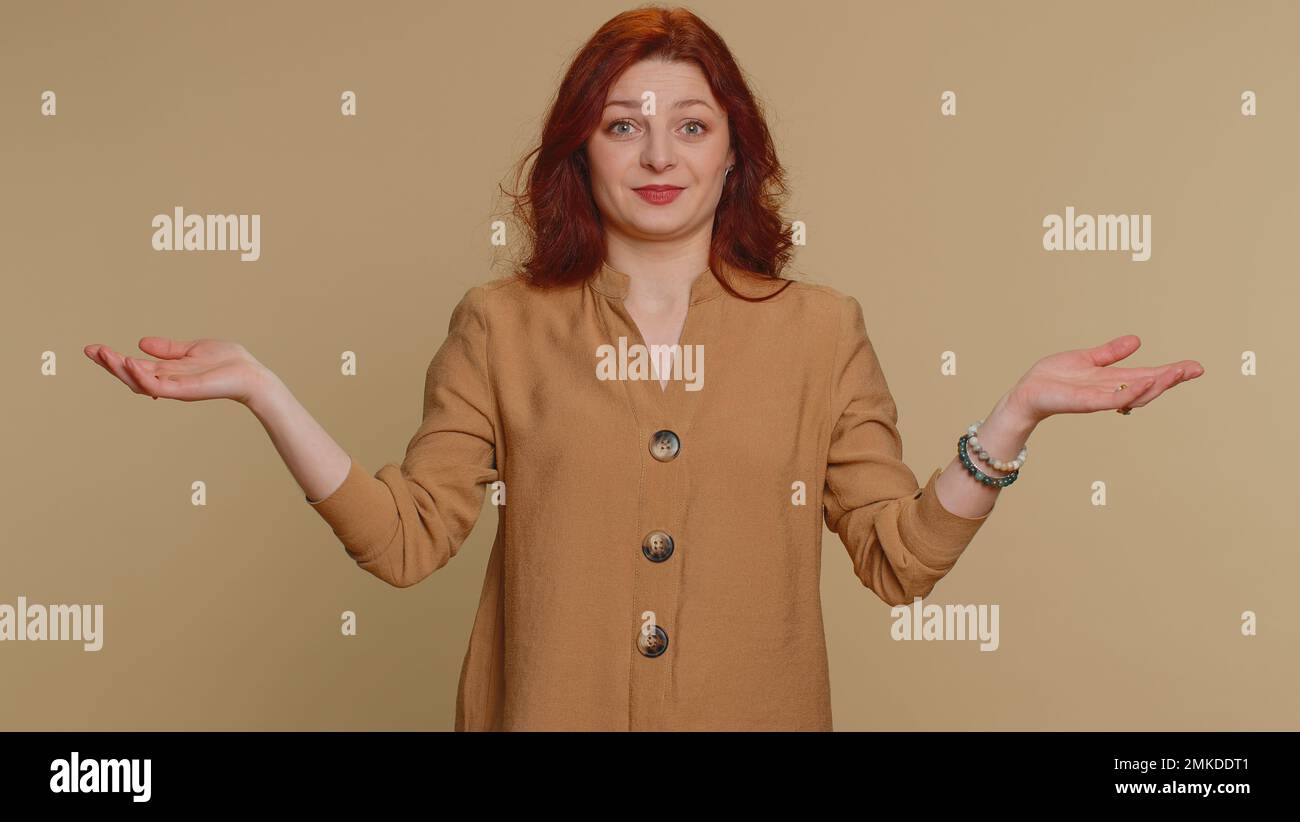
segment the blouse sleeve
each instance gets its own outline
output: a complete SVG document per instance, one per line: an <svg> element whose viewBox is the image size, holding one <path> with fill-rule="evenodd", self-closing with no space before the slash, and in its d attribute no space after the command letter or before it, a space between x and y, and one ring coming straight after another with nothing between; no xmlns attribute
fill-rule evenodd
<svg viewBox="0 0 1300 822"><path fill-rule="evenodd" d="M843 306L831 381L832 413L836 421L829 441L823 511L828 527L839 536L851 558L855 573L864 585L890 605L911 604L914 597L925 597L952 567L991 512L974 518L960 516L941 506L934 485L943 468L935 468L923 488L902 459L902 442L897 426L897 409L865 327L861 304L849 295Z"/></svg>
<svg viewBox="0 0 1300 822"><path fill-rule="evenodd" d="M386 464L372 476L353 458L343 483L321 501L304 498L330 526L349 555L365 570L395 587L410 587L445 565L455 555L480 515L487 485L498 478L495 456L496 408L487 371L487 327L484 310L485 289L476 285L463 296L450 317L448 335L426 369L422 423L409 441L403 462Z"/></svg>

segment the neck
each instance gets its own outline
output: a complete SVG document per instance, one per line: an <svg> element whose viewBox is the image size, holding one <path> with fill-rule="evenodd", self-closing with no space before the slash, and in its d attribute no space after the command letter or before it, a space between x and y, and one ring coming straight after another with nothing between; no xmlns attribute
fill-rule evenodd
<svg viewBox="0 0 1300 822"><path fill-rule="evenodd" d="M663 243L628 242L625 238L612 236L607 240L605 260L609 266L628 275L630 279L629 297L644 296L656 301L672 300L689 293L693 282L709 267L709 242L711 236L707 234L687 242L673 244Z"/></svg>

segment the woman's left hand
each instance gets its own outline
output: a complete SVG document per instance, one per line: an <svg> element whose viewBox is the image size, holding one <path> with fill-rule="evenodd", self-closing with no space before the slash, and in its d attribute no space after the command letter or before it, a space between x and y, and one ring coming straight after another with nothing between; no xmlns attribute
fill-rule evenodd
<svg viewBox="0 0 1300 822"><path fill-rule="evenodd" d="M1142 341L1135 335L1124 335L1094 348L1072 350L1051 355L1040 360L1021 378L1008 397L1009 404L1034 425L1052 414L1115 410L1125 413L1127 409L1142 407L1176 384L1200 376L1206 370L1196 360L1183 360L1161 366L1121 368L1108 366L1130 355L1140 347Z"/></svg>

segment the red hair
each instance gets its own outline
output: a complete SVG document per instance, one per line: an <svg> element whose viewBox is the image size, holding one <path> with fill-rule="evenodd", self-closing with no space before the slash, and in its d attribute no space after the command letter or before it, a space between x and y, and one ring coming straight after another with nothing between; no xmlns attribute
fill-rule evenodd
<svg viewBox="0 0 1300 822"><path fill-rule="evenodd" d="M542 287L583 282L597 271L604 259L605 248L599 211L593 198L584 144L600 123L609 90L626 68L649 57L696 63L728 118L731 146L737 155L734 167L726 177L714 220L708 264L724 289L742 299L752 299L733 290L721 272L732 268L777 281L788 263L793 243L784 229L780 209L789 191L762 111L723 39L688 9L649 6L623 12L606 22L575 55L558 89L541 133L540 144L521 159L516 168L516 190L528 159L535 156L525 192L507 194L514 200L513 213L528 235L528 253L516 272L528 282Z"/></svg>

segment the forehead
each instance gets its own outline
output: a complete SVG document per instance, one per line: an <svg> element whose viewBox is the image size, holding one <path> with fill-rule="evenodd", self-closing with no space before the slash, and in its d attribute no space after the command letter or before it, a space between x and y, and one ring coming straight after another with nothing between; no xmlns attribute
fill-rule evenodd
<svg viewBox="0 0 1300 822"><path fill-rule="evenodd" d="M660 102L669 103L681 98L699 98L717 105L703 73L695 63L687 61L677 61L669 62L658 59L649 59L635 63L627 68L611 87L606 99L639 99L644 91L653 91Z"/></svg>

